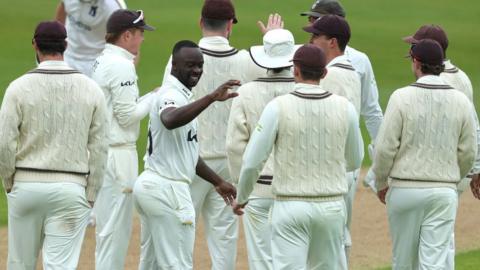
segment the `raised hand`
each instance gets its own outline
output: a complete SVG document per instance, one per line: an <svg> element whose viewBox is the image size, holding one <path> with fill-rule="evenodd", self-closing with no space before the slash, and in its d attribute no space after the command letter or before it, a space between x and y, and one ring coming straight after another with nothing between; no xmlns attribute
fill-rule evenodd
<svg viewBox="0 0 480 270"><path fill-rule="evenodd" d="M214 91L210 94L211 98L215 101L224 101L234 97L238 96L238 93L234 92L229 92L228 90L234 88L232 87L241 86L240 81L236 80L230 80L221 85Z"/></svg>
<svg viewBox="0 0 480 270"><path fill-rule="evenodd" d="M267 25L266 27L262 21L258 21L257 24L263 34L264 34L271 30L276 29L283 29L284 27L284 23L280 14L274 13L276 14L270 14L268 20Z"/></svg>

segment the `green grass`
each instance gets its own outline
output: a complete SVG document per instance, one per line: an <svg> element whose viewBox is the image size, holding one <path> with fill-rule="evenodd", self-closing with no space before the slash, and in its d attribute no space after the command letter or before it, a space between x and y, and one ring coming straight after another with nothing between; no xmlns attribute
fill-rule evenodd
<svg viewBox="0 0 480 270"><path fill-rule="evenodd" d="M455 269L468 270L475 270L479 269L480 263L480 250L475 250L473 251L457 254L455 258ZM390 270L393 268L389 267L385 267L387 268L379 268L376 270Z"/></svg>
<svg viewBox="0 0 480 270"><path fill-rule="evenodd" d="M480 64L478 60L480 48L480 32L476 31L480 16L480 2L468 0L449 1L445 0L428 0L420 1L412 0L396 1L374 0L343 0L352 31L352 38L350 45L367 53L372 61L380 94L380 104L384 109L392 91L414 81L409 62L403 56L407 53L409 46L401 41L401 37L411 34L422 24L431 23L441 24L449 34L450 40L449 57L471 77L475 89L480 86ZM145 9L147 21L158 29L153 32L148 32L142 50L142 55L138 73L141 92L145 93L160 85L163 75L163 70L173 45L177 40L188 39L196 41L200 38L198 23L202 1L195 0L167 1L127 0L130 9ZM2 35L0 46L0 97L11 81L34 67L34 53L31 47L31 39L34 28L39 21L53 18L56 4L60 1L42 1L18 0L3 6L0 12L3 22L0 27ZM255 44L261 44L262 38L256 26L257 19L265 20L269 13L278 12L284 16L285 26L294 33L297 43L308 42L309 36L300 29L306 22L306 18L298 16L300 12L309 9L313 0L242 0L236 2L237 16L240 23L234 27L231 43L238 48L246 48ZM5 224L5 197L0 195L0 224ZM144 131L138 143L139 157L142 157L145 150L146 136ZM146 130L146 119L142 123L142 131ZM478 95L476 95L476 107L480 107ZM363 126L364 138L369 138ZM365 165L371 164L367 157Z"/></svg>

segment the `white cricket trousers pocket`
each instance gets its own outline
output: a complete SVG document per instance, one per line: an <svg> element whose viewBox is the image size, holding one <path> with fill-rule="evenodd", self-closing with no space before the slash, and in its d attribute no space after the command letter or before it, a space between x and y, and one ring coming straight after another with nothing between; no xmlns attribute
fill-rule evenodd
<svg viewBox="0 0 480 270"><path fill-rule="evenodd" d="M271 224L269 218L271 207L273 204L273 199L254 197L249 199L249 201L245 208L245 213L243 216L243 220L249 264L249 269L254 270L269 270L273 269L272 263L271 244Z"/></svg>
<svg viewBox="0 0 480 270"><path fill-rule="evenodd" d="M110 147L108 152L107 167L103 183L98 195L95 205L94 210L96 217L96 243L95 258L97 270L124 269L125 261L132 229L133 209L133 198L132 191L133 185L138 175L138 163L136 147L133 144L132 146L116 147Z"/></svg>
<svg viewBox="0 0 480 270"><path fill-rule="evenodd" d="M212 270L234 270L236 261L237 250L238 230L239 226L238 217L233 212L230 206L226 204L222 197L216 191L212 184L196 176L190 186L191 195L195 208L197 218L201 216L204 223L204 228L212 264ZM231 180L228 170L228 164L226 159L216 159L214 160L205 160L206 164L221 177L227 181Z"/></svg>
<svg viewBox="0 0 480 270"><path fill-rule="evenodd" d="M281 201L275 200L272 211L272 249L273 269L278 270L343 270L347 269L345 254L343 243L344 239L344 229L346 217L345 205L343 200L337 201L319 202L297 201Z"/></svg>
<svg viewBox="0 0 480 270"><path fill-rule="evenodd" d="M449 188L405 188L391 187L387 195L387 209L391 235L393 244L393 257L392 268L395 270L411 270L415 269L426 270L454 270L447 266L447 258L455 221L458 202L458 196L456 190Z"/></svg>
<svg viewBox="0 0 480 270"><path fill-rule="evenodd" d="M65 182L59 183L45 183L15 182L12 191L7 195L8 203L8 255L7 270L34 270L40 249L42 249L43 269L48 270L65 270L76 269L89 216L90 208L85 196L85 187L78 184Z"/></svg>
<svg viewBox="0 0 480 270"><path fill-rule="evenodd" d="M135 184L134 191L135 206L140 215L141 223L141 250L139 270L154 270L158 269L167 270L187 270L193 268L193 253L195 233L195 214L193 205L191 198L188 184L171 180L165 179L154 173L149 171L144 171L139 177Z"/></svg>

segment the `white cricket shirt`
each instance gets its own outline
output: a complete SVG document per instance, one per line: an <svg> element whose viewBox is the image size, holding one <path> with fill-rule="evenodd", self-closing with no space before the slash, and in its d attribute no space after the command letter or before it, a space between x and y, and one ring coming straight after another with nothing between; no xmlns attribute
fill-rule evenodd
<svg viewBox="0 0 480 270"><path fill-rule="evenodd" d="M196 167L199 156L199 148L197 136L197 120L195 119L186 125L170 130L165 127L160 118L161 113L167 108L184 106L190 103L192 98L192 92L175 77L170 74L164 82L158 93L153 96L155 96L150 113L147 153L145 163L145 168L154 172L163 177L173 180L185 182L190 184L196 173Z"/></svg>
<svg viewBox="0 0 480 270"><path fill-rule="evenodd" d="M90 1L68 0L63 0L66 14L66 26L68 46L64 55L67 63L72 67L87 75L90 75L90 70L84 70L86 65L77 64L77 62L91 62L92 66L94 61L102 51L105 45L106 26L108 19L112 13L118 9L125 9L126 6L123 0L94 0Z"/></svg>
<svg viewBox="0 0 480 270"><path fill-rule="evenodd" d="M108 133L108 141L110 146L116 146L128 144L134 145L138 138L140 130L140 121L147 115L150 110L151 101L153 100L153 95L149 93L140 98L137 80L138 79L133 61L135 56L124 49L118 46L111 44L106 44L104 50L100 56L96 59L92 74L92 77L103 90L107 104L109 128Z"/></svg>

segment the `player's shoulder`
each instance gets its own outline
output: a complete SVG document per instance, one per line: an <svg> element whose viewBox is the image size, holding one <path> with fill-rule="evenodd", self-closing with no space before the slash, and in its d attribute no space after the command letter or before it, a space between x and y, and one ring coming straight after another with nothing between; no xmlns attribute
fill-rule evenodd
<svg viewBox="0 0 480 270"><path fill-rule="evenodd" d="M352 47L348 46L347 46L345 50L345 54L346 54L351 57L349 58L354 58L359 59L365 61L369 61L369 58L367 54Z"/></svg>

